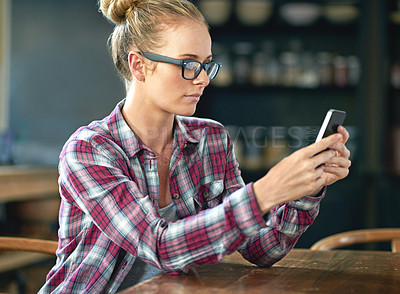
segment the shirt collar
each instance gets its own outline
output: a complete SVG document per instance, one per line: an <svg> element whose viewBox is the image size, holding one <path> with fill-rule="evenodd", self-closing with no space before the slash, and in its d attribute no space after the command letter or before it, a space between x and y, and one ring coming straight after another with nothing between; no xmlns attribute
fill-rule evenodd
<svg viewBox="0 0 400 294"><path fill-rule="evenodd" d="M188 143L193 143L195 144L199 142L203 132L203 128L193 128L193 125L190 117L175 116L175 121L174 140L178 145L180 150L182 150L187 144Z"/></svg>
<svg viewBox="0 0 400 294"><path fill-rule="evenodd" d="M140 151L144 149L149 150L149 148L142 143L136 136L127 123L124 118L121 110L125 103L125 99L119 102L107 119L107 124L111 134L116 144L118 144L125 152L130 157L135 156ZM174 137L174 145L177 144L179 149L180 150L184 149L188 143L193 143L195 144L199 142L203 132L203 128L200 128L196 120L197 119L179 116L175 116Z"/></svg>
<svg viewBox="0 0 400 294"><path fill-rule="evenodd" d="M113 138L115 143L121 147L129 157L133 156L141 150L145 148L144 144L140 142L125 120L121 112L122 108L125 103L125 99L119 102L112 112L108 117L107 122L108 127Z"/></svg>

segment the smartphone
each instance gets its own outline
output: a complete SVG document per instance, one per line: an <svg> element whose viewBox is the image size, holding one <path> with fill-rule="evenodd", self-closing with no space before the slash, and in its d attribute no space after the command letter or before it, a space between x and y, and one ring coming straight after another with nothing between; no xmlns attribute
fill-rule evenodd
<svg viewBox="0 0 400 294"><path fill-rule="evenodd" d="M343 125L344 121L346 117L346 112L344 111L334 109L330 109L327 113L320 129L316 139L316 142L320 141L323 138L332 134L336 133L339 125Z"/></svg>

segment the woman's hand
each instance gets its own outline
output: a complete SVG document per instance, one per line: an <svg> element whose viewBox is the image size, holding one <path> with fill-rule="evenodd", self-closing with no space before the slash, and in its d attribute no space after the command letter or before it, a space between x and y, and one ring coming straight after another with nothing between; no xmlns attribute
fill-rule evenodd
<svg viewBox="0 0 400 294"><path fill-rule="evenodd" d="M329 161L322 167L324 172L323 177L325 182L325 186L330 185L337 181L346 177L349 173L349 169L351 165L351 161L349 160L350 152L345 145L349 138L349 134L345 128L339 125L338 129L338 133L342 134L343 137L341 141L336 143L329 148L336 151L336 156Z"/></svg>
<svg viewBox="0 0 400 294"><path fill-rule="evenodd" d="M281 203L298 199L304 196L317 194L323 187L331 184L347 176L349 172L349 168L351 164L349 159L350 153L345 144L349 137L349 133L342 127L338 127L338 134L334 134L295 152L278 163L262 178L254 183L253 187L261 212L265 213L274 206Z"/></svg>

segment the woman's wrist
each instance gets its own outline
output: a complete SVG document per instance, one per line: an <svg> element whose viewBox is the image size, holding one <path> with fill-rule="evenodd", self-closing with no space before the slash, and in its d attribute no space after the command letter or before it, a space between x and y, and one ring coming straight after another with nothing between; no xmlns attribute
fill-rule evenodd
<svg viewBox="0 0 400 294"><path fill-rule="evenodd" d="M263 215L267 213L272 208L276 205L279 204L272 200L268 199L265 195L271 194L271 191L268 192L264 184L260 182L262 180L257 180L253 185L253 191L255 195L260 211Z"/></svg>
<svg viewBox="0 0 400 294"><path fill-rule="evenodd" d="M324 189L324 187L321 187L323 188L317 190L313 193L309 195L306 196L310 197L318 197L322 196Z"/></svg>

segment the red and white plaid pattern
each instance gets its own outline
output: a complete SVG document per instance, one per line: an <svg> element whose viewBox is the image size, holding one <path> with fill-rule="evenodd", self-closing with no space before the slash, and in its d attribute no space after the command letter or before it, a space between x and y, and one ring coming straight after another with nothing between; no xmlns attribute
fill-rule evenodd
<svg viewBox="0 0 400 294"><path fill-rule="evenodd" d="M123 100L108 117L77 130L66 143L60 156L59 181L61 198L59 240L56 264L47 276L47 281L40 293L115 293L137 257L166 272L176 274L205 263L218 263L226 255L239 250L246 259L261 266L270 266L286 255L317 215L320 201L323 196L315 198L307 197L275 207L263 218L260 212L252 188L252 183L244 185L228 134L221 124L213 121L177 116L175 122L173 151L170 164L170 190L180 221L168 223L158 215L159 199L159 188L156 155L136 138L121 114Z"/></svg>

